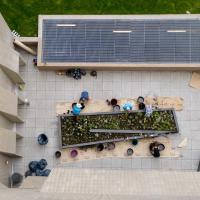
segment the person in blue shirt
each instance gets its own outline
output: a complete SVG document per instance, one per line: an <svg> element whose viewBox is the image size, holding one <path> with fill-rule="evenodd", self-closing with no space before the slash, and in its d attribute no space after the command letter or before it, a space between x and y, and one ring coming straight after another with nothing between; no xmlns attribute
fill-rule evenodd
<svg viewBox="0 0 200 200"><path fill-rule="evenodd" d="M123 105L123 109L126 111L129 111L133 109L133 104L129 102L128 102Z"/></svg>
<svg viewBox="0 0 200 200"><path fill-rule="evenodd" d="M72 106L72 114L76 116L80 115L81 110L85 108L85 107L84 103L89 100L89 95L88 91L84 90L81 94L81 96L79 102L80 103L73 103Z"/></svg>
<svg viewBox="0 0 200 200"><path fill-rule="evenodd" d="M85 90L81 93L80 102L83 103L89 100L89 95L88 91Z"/></svg>
<svg viewBox="0 0 200 200"><path fill-rule="evenodd" d="M80 113L82 109L82 105L78 103L73 103L72 106L72 114L76 116L80 115Z"/></svg>

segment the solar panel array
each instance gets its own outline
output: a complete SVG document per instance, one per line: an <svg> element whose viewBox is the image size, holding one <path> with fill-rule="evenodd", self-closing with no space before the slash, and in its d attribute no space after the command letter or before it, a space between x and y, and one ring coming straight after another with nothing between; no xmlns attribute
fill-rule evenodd
<svg viewBox="0 0 200 200"><path fill-rule="evenodd" d="M134 63L200 63L200 21L196 19L180 20L131 20L118 20L103 19L63 20L50 19L48 20L43 20L42 45L42 62L86 62ZM116 32L118 31L128 31L126 32ZM172 29L172 33L168 31Z"/></svg>

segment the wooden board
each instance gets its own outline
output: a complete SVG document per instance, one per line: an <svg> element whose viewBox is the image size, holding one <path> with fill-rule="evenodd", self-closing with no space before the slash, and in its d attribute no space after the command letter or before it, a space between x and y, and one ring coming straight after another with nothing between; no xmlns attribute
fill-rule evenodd
<svg viewBox="0 0 200 200"><path fill-rule="evenodd" d="M194 72L193 72L189 85L194 88L200 90L200 73Z"/></svg>
<svg viewBox="0 0 200 200"><path fill-rule="evenodd" d="M145 97L145 103L150 104L159 108L173 108L177 111L183 110L184 102L183 98L179 97L158 97L155 99L154 99L151 97ZM112 111L112 106L107 105L107 103L105 100L93 101L95 100L90 100L86 103L85 107L82 112L84 113L97 112L108 112ZM57 115L62 114L67 112L67 110L71 110L72 108L71 109L72 102L59 102L57 103L56 104L56 113ZM134 109L138 109L137 102L136 104L136 99L132 98L134 99L122 99L118 100L118 104L122 107L123 104L127 102L130 102L134 104Z"/></svg>
<svg viewBox="0 0 200 200"><path fill-rule="evenodd" d="M173 108L177 111L183 110L183 106L184 102L183 98L179 97L158 97L157 100L157 104L159 108Z"/></svg>
<svg viewBox="0 0 200 200"><path fill-rule="evenodd" d="M154 141L158 141L164 144L165 146L165 150L161 152L161 157L178 157L179 155L178 151L172 149L172 146L169 138L161 137L153 139L145 139L139 140L139 143L135 146L132 145L130 141L122 142L117 142L114 150L108 150L106 149L101 152L97 152L96 148L89 148L86 150L77 149L78 151L78 156L75 158L71 158L70 153L73 148L69 148L65 149L62 150L61 162L64 163L69 162L80 161L98 159L108 157L133 158L131 157L152 157L151 152L150 154L149 147L150 143ZM127 156L127 152L126 154L128 148L132 148L134 150L134 154L131 156Z"/></svg>

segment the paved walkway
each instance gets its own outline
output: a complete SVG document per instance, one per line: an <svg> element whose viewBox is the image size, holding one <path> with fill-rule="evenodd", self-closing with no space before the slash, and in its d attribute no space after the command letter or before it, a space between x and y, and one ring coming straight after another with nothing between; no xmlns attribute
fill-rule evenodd
<svg viewBox="0 0 200 200"><path fill-rule="evenodd" d="M184 98L185 106L183 111L177 113L180 130L181 135L172 136L173 147L177 147L181 140L187 137L188 141L187 147L181 151L181 158L169 158L153 159L152 157L146 158L122 159L124 158L108 158L91 161L78 162L67 165L64 167L93 168L136 169L183 170L196 170L200 156L200 91L189 87L188 84L191 76L191 72L175 72L123 71L118 71L114 72L108 71L99 71L97 78L92 77L88 74L80 80L75 80L65 76L59 76L51 71L39 71L32 63L33 56L22 53L28 66L20 68L20 73L26 82L26 86L24 92L25 96L29 98L30 102L30 106L22 106L19 110L19 112L25 120L25 123L17 126L17 130L25 136L17 145L18 152L24 157L14 162L14 171L24 173L28 168L28 163L32 160L38 160L42 158L47 159L49 169L54 167L60 162L54 158L54 153L59 147L59 140L55 107L57 102L74 101L78 99L82 90L87 89L93 99L108 99L113 97L120 98L132 98L141 95L146 95L152 92L160 96L179 96ZM49 143L45 146L39 146L37 143L37 136L44 131L49 136Z"/></svg>
<svg viewBox="0 0 200 200"><path fill-rule="evenodd" d="M41 192L60 194L65 193L67 198L67 194L74 194L75 200L76 194L88 195L88 194L92 196L99 195L109 196L113 198L113 196L135 196L142 197L155 196L172 197L178 196L179 197L200 197L200 173L194 172L172 172L150 171L145 171L119 170L113 170L81 169L72 169L54 168L50 176L44 184L42 188Z"/></svg>

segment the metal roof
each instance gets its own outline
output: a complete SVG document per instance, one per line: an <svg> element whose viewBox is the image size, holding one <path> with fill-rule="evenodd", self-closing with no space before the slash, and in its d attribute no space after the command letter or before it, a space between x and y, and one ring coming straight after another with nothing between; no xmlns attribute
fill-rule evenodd
<svg viewBox="0 0 200 200"><path fill-rule="evenodd" d="M44 19L42 23L42 63L53 63L78 62L89 63L93 62L98 63L180 63L200 63L200 21L197 19Z"/></svg>

